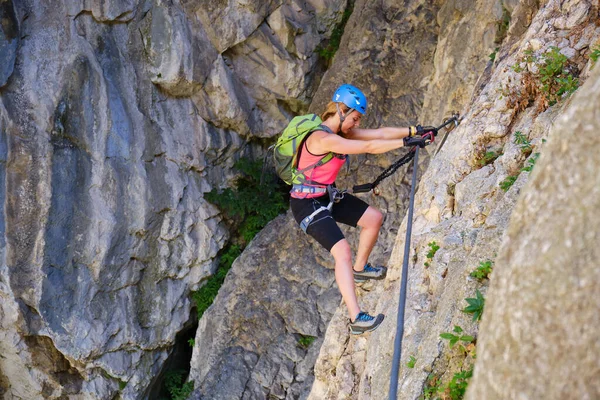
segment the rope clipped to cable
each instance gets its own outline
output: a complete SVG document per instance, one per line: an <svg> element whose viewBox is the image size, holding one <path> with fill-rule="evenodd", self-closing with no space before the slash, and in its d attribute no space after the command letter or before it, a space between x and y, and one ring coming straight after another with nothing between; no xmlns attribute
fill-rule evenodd
<svg viewBox="0 0 600 400"><path fill-rule="evenodd" d="M368 192L375 189L382 181L395 173L397 169L411 161L414 157L415 153L415 148L412 148L410 151L390 166L379 175L373 182L365 184L353 186L352 193L361 193Z"/></svg>
<svg viewBox="0 0 600 400"><path fill-rule="evenodd" d="M382 172L373 182L365 184L353 186L352 193L364 193L373 190L376 195L380 194L375 189L382 181L392 175L403 165L409 162L414 158L416 147L413 147L410 151ZM457 111L451 117L444 120L443 124L436 128L435 127L436 135L439 130L447 127L449 125L454 124L454 127L458 125L461 119ZM437 154L443 145L449 132L453 129L453 127L447 130L435 154ZM431 133L431 144L436 139Z"/></svg>

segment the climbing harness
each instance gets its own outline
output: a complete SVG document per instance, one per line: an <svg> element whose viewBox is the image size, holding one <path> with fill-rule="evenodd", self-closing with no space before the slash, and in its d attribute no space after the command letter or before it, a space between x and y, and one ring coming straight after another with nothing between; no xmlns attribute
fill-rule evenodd
<svg viewBox="0 0 600 400"><path fill-rule="evenodd" d="M408 267L413 218L417 171L418 167L418 161L419 147L414 147L414 162L408 213L407 227L405 241L404 254L401 278L400 297L398 306L396 335L394 343L394 352L388 396L389 400L397 400L397 395L402 343L404 328L404 321L407 292L407 287ZM437 129L441 129L453 123L455 128L459 124L461 120L457 112L453 116L445 120L443 124ZM447 131L435 154L437 154L447 138L448 133Z"/></svg>
<svg viewBox="0 0 600 400"><path fill-rule="evenodd" d="M303 219L300 224L301 229L306 233L307 229L314 219L316 215L323 211L327 210L331 212L333 205L343 199L345 194L349 191L345 190L340 190L329 184L326 188L313 188L316 189L322 189L328 193L330 201L327 206L322 206L316 210L308 216ZM309 192L302 191L306 188L311 188L310 186L294 185L292 191L299 193L311 193ZM321 192L315 192L318 193L323 193Z"/></svg>

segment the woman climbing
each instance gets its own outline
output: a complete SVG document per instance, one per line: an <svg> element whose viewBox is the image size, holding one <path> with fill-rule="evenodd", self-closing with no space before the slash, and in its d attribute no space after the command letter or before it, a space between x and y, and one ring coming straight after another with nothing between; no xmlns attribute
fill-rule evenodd
<svg viewBox="0 0 600 400"><path fill-rule="evenodd" d="M368 258L376 242L383 220L382 213L355 196L338 192L334 188L337 175L349 154L379 154L405 146L424 146L430 143L436 129L432 127L411 126L407 128L387 127L376 129L359 129L360 120L367 110L367 99L359 89L351 85L345 84L338 88L321 116L322 124L306 137L298 150L296 170L302 173L303 180L302 184L294 184L291 191L291 207L294 217L304 230L332 254L335 261L335 278L350 316L350 329L353 334L359 334L376 329L384 319L384 314L373 316L359 308L355 290L355 282L385 279L387 267L371 265ZM351 248L335 221L361 228L358 249L353 264ZM336 202L331 206L334 197Z"/></svg>

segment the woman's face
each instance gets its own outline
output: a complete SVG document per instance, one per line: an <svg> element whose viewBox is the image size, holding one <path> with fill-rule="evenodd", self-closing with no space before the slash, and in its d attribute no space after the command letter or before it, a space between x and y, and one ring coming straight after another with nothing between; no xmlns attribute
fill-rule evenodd
<svg viewBox="0 0 600 400"><path fill-rule="evenodd" d="M358 128L361 120L362 116L358 111L354 110L349 114L347 114L341 129L343 133L347 133L349 131L354 128Z"/></svg>

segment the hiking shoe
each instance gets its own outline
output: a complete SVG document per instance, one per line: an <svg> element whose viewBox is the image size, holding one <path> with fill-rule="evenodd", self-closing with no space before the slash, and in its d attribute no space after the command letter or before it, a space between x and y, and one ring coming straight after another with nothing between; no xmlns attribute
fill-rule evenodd
<svg viewBox="0 0 600 400"><path fill-rule="evenodd" d="M359 283L364 282L371 279L376 280L381 280L385 278L387 273L387 268L382 266L377 266L373 267L370 263L367 263L362 271L357 271L353 270L354 279L355 283Z"/></svg>
<svg viewBox="0 0 600 400"><path fill-rule="evenodd" d="M355 320L350 322L350 330L352 334L360 334L372 331L376 329L381 323L384 319L384 314L379 314L375 317L372 316L365 312L361 312L357 316Z"/></svg>

